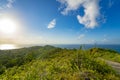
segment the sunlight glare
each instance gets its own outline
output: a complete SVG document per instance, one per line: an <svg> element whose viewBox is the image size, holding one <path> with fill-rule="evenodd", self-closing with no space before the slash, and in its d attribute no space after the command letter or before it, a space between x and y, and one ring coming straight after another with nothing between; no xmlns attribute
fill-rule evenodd
<svg viewBox="0 0 120 80"><path fill-rule="evenodd" d="M12 49L16 49L16 46L11 44L2 44L4 45L0 45L0 50L7 50Z"/></svg>
<svg viewBox="0 0 120 80"><path fill-rule="evenodd" d="M13 20L9 18L4 18L0 19L0 32L7 34L12 34L16 32L17 27L17 23Z"/></svg>

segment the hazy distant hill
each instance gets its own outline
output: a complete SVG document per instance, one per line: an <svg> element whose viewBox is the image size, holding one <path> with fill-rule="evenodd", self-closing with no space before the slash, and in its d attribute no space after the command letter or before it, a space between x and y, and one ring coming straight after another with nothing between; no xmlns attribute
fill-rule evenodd
<svg viewBox="0 0 120 80"><path fill-rule="evenodd" d="M117 62L119 66L120 60L120 54L112 50L103 49L99 48L94 48L87 50L82 50L82 46L80 49L63 49L47 45L48 46L39 46L27 48L18 49L14 50L10 50L0 51L0 79L3 80L105 80L120 80L120 76L116 69L107 63L106 61Z"/></svg>

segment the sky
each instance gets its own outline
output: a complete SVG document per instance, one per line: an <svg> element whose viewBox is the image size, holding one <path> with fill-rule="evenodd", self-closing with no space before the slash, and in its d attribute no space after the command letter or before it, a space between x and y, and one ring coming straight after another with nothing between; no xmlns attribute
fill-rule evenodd
<svg viewBox="0 0 120 80"><path fill-rule="evenodd" d="M120 8L120 0L0 0L0 44L96 44L94 43L101 44L120 44ZM9 27L9 25L14 26L16 27L12 28L14 27ZM6 23L3 21L7 19ZM6 29L4 26L6 26L7 25ZM3 26L3 22L5 23ZM5 28L4 30L2 29Z"/></svg>

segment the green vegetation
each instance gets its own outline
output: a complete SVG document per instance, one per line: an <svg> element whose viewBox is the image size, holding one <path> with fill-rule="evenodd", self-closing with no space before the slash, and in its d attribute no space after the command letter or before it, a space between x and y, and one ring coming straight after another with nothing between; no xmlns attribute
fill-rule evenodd
<svg viewBox="0 0 120 80"><path fill-rule="evenodd" d="M98 48L94 48L87 50L82 50L82 48L78 49L63 49L50 46L47 46L49 45L43 47L37 46L38 47L25 48L16 50L12 50L0 51L0 80L120 80L120 75L116 73L112 67L105 63L107 62L104 61L100 59L110 60L113 61L120 62L120 55L116 52L115 51Z"/></svg>
<svg viewBox="0 0 120 80"><path fill-rule="evenodd" d="M93 48L89 50L92 52L90 53L92 53L97 57L102 57L104 59L113 61L118 62L120 63L120 53L117 52L113 50L105 49L97 48Z"/></svg>

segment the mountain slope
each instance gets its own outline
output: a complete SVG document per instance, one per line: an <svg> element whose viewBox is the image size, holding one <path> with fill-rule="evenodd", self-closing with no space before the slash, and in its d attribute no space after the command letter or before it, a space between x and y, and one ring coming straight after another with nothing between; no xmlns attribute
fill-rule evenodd
<svg viewBox="0 0 120 80"><path fill-rule="evenodd" d="M30 60L28 56L28 60L30 61L26 61L21 65L16 65L9 68L6 68L4 72L0 75L0 79L5 80L26 80L92 80L104 80L102 79L111 80L119 80L120 78L119 74L117 74L115 70L104 61L99 59L99 57L113 61L115 61L114 58L110 58L111 55L114 55L114 57L119 56L120 58L120 55L116 52L110 50L95 48L89 49L91 50L87 50L77 49L79 50L73 49L63 49L50 46L43 46L45 47L40 47L34 48L36 47L29 48L26 49L29 51L22 55L23 56L27 54L28 55L29 53L29 52L33 51L32 55L29 55L30 56ZM23 54L25 49L24 50L22 50ZM33 55L34 53L36 56ZM120 60L116 61L119 62L119 61ZM14 53L14 50L13 51ZM31 58L32 57L34 58Z"/></svg>

